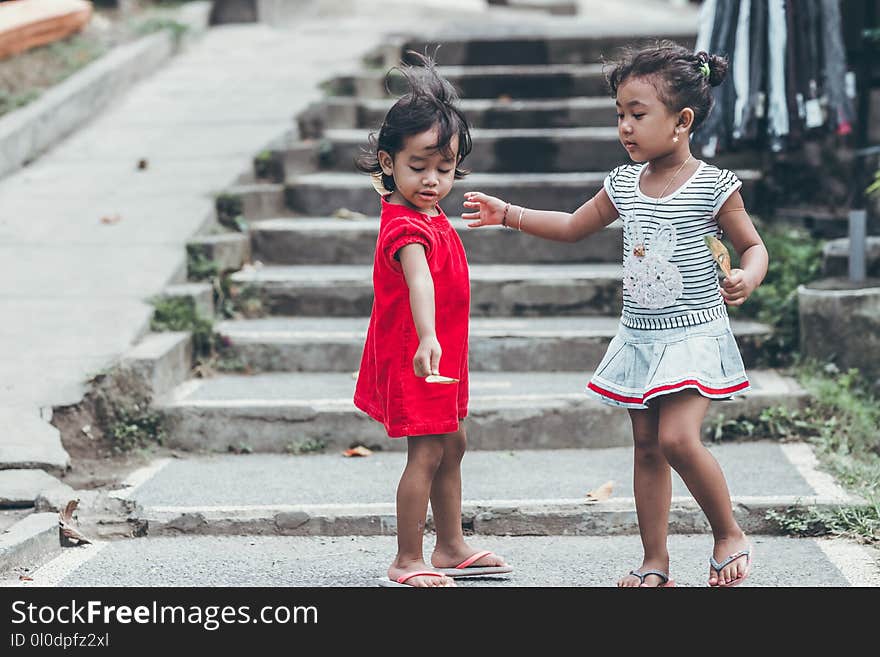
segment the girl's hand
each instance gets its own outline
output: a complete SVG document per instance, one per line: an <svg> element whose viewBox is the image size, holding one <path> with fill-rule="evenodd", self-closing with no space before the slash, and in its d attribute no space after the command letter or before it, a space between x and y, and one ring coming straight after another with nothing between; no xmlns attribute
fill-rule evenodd
<svg viewBox="0 0 880 657"><path fill-rule="evenodd" d="M743 304L757 286L752 281L752 280L743 269L732 269L731 274L723 279L721 286L721 293L726 303L731 306L738 306Z"/></svg>
<svg viewBox="0 0 880 657"><path fill-rule="evenodd" d="M432 374L439 375L439 363L442 351L440 344L435 336L428 336L421 339L417 350L413 359L413 366L415 375L422 378Z"/></svg>
<svg viewBox="0 0 880 657"><path fill-rule="evenodd" d="M461 214L462 219L469 220L474 219L478 220L468 224L468 227L476 227L501 224L506 203L500 199L478 192L467 192L464 196L465 200L463 206L479 209L476 211Z"/></svg>

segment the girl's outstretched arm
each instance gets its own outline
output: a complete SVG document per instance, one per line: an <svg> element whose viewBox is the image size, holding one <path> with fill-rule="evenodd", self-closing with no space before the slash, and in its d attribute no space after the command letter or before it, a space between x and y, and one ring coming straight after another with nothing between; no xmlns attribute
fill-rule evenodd
<svg viewBox="0 0 880 657"><path fill-rule="evenodd" d="M718 223L729 238L740 258L740 268L731 269L731 274L722 281L721 293L727 305L740 306L762 282L767 272L769 257L765 246L745 208L740 192L736 191L723 204L717 216Z"/></svg>
<svg viewBox="0 0 880 657"><path fill-rule="evenodd" d="M509 227L536 236L556 241L575 242L606 227L619 216L604 188L573 213L531 209L521 206L509 205L503 200L478 192L466 192L464 206L477 209L471 212L462 214L463 220L474 220L467 225L471 228L504 223Z"/></svg>
<svg viewBox="0 0 880 657"><path fill-rule="evenodd" d="M436 336L435 321L435 301L433 279L428 266L424 245L417 243L404 245L398 252L404 276L409 289L411 311L420 342L413 359L413 368L416 376L423 377L433 374L439 374L439 363L442 351Z"/></svg>

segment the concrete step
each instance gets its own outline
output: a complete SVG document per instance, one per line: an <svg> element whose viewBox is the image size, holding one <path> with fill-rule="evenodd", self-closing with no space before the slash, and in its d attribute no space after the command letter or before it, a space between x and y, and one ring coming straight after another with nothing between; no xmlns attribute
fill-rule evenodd
<svg viewBox="0 0 880 657"><path fill-rule="evenodd" d="M598 127L504 129L479 129L472 131L473 149L465 164L470 170L482 173L555 173L610 170L628 158L620 143L616 126ZM320 170L354 172L354 163L368 142L368 131L363 129L333 129L326 131L319 145L315 145L315 160ZM757 155L747 152L723 155L712 162L727 168L757 168ZM295 147L291 154L283 156L286 163L300 156L300 147Z"/></svg>
<svg viewBox="0 0 880 657"><path fill-rule="evenodd" d="M339 263L354 264L372 264L380 220L374 217L360 220L344 220L333 218L297 218L260 220L249 225L254 259L266 264L287 264L294 265ZM620 262L622 257L622 232L619 221L587 239L575 244L538 239L524 233L499 227L485 227L478 230L471 229L459 218L451 217L451 223L459 233L471 264L504 264Z"/></svg>
<svg viewBox="0 0 880 657"><path fill-rule="evenodd" d="M503 198L514 203L537 209L548 209L573 212L601 189L607 170L602 172L493 174L474 173L455 183L449 195L444 199L441 206L449 217L459 216L463 210L463 197L465 192L475 190ZM286 188L286 206L296 214L312 216L328 216L343 208L374 216L380 201L366 175L357 173L321 173L296 176L289 179ZM760 171L743 169L734 171L743 182L742 194L748 207L753 207L759 193ZM267 188L267 193L274 193L274 185Z"/></svg>
<svg viewBox="0 0 880 657"><path fill-rule="evenodd" d="M61 550L58 525L58 513L31 513L13 524L0 533L0 580L18 575L29 574L36 568L58 554Z"/></svg>
<svg viewBox="0 0 880 657"><path fill-rule="evenodd" d="M848 277L849 257L849 251L850 247L849 238L838 238L826 243L823 250L823 275L829 277ZM865 261L867 277L880 277L880 236L868 236L867 240Z"/></svg>
<svg viewBox="0 0 880 657"><path fill-rule="evenodd" d="M634 32L592 36L585 36L582 30L571 29L565 32L522 34L501 34L492 36L484 34L463 36L459 34L443 35L442 41L414 39L407 41L400 48L386 50L386 64L391 66L404 57L407 49L423 53L427 47L432 52L438 41L443 43L436 53L437 61L443 66L482 66L502 63L508 65L536 65L589 64L612 58L618 49L648 39L668 38L686 47L692 47L695 42L695 32L686 29L671 33L652 33L644 37Z"/></svg>
<svg viewBox="0 0 880 657"><path fill-rule="evenodd" d="M580 97L547 99L462 99L459 106L475 129L535 129L591 127L606 127L616 122L614 101L605 94L598 97ZM326 130L352 128L376 130L380 127L385 115L395 100L390 98L375 99L346 96L334 96L315 102L297 116L299 131L302 138L321 138Z"/></svg>
<svg viewBox="0 0 880 657"><path fill-rule="evenodd" d="M473 371L575 371L580 372L597 367L619 325L618 317L536 317L525 319L503 318L473 318L470 325L469 365ZM369 318L322 318L273 318L221 322L214 329L229 342L228 352L256 372L353 372L359 368ZM772 333L770 327L755 322L731 321L746 367L753 366L763 343Z"/></svg>
<svg viewBox="0 0 880 657"><path fill-rule="evenodd" d="M615 264L569 265L475 265L470 267L472 316L609 315L620 314L622 300L622 266ZM253 267L234 273L230 279L237 292L260 299L263 315L306 316L367 316L371 311L373 299L372 267L368 265L306 265Z"/></svg>
<svg viewBox="0 0 880 657"><path fill-rule="evenodd" d="M394 450L405 449L406 441L388 439L382 426L354 407L352 400L355 384L353 375L346 373L300 373L245 376L226 376L188 381L158 403L166 417L169 446L193 451L226 452L231 448L267 452L286 452L308 450L322 445L334 450L360 444ZM590 399L583 393L591 373L501 372L472 372L470 384L470 410L466 424L469 444L475 450L502 450L612 447L632 444L631 427L627 412ZM750 375L753 391L736 399L711 405L709 416L733 418L741 415L755 419L768 406L796 407L805 401L805 394L795 381L771 370L751 370Z"/></svg>
<svg viewBox="0 0 880 657"><path fill-rule="evenodd" d="M578 14L579 10L579 3L575 0L487 0L488 6L494 6L531 11L540 11L551 15L562 16L574 16Z"/></svg>
<svg viewBox="0 0 880 657"><path fill-rule="evenodd" d="M561 64L557 65L499 65L438 67L438 72L457 88L462 98L492 98L507 97L520 99L552 98L608 95L608 88L601 64ZM386 70L363 70L352 74L336 76L324 82L322 86L326 94L378 98L400 95L408 91L402 75L393 75L386 81Z"/></svg>
<svg viewBox="0 0 880 657"><path fill-rule="evenodd" d="M307 455L219 455L170 460L134 493L136 507L149 527L149 534L338 535L393 534L396 526L393 487L406 463L404 452L377 452L367 458L344 458L338 453ZM474 533L488 535L620 535L637 533L633 491L631 447L601 449L469 451L462 462L463 526ZM819 472L810 447L803 443L757 442L707 445L725 473L738 520L749 533L774 533L778 531L765 517L767 511L816 506L823 508L858 502L838 486L829 475ZM707 533L707 522L678 474L673 471L671 533ZM587 503L586 493L612 481L612 497L600 503ZM261 486L250 485L258 478Z"/></svg>

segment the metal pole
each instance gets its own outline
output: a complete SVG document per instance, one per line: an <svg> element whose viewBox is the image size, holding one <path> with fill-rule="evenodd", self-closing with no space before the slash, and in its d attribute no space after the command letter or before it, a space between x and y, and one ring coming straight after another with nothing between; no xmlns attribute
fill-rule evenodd
<svg viewBox="0 0 880 657"><path fill-rule="evenodd" d="M866 235L867 213L865 209L850 209L849 214L849 280L853 283L864 283L866 276Z"/></svg>

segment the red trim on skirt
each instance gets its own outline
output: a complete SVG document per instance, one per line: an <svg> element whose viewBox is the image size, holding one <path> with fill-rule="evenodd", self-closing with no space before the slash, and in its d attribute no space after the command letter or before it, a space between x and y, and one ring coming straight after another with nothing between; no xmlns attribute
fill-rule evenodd
<svg viewBox="0 0 880 657"><path fill-rule="evenodd" d="M690 386L696 386L700 391L710 395L724 395L731 394L750 386L749 381L744 381L731 387L721 388L711 388L694 379L689 379L678 383L661 386L650 390L640 397L633 397L621 395L601 388L591 381L588 385L589 389L605 397L624 403L644 404L647 399L656 394L662 392L667 392Z"/></svg>

